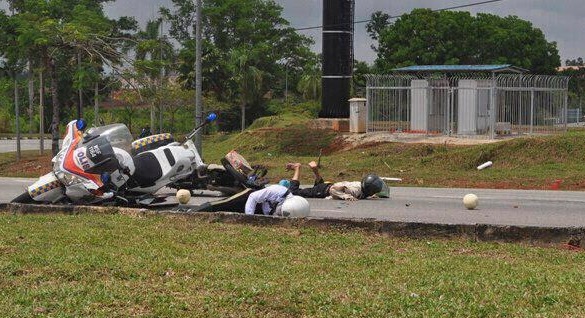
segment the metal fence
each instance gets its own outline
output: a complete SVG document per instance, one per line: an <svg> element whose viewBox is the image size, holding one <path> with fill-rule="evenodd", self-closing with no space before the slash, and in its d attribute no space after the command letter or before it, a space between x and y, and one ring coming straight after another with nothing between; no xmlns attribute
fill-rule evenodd
<svg viewBox="0 0 585 318"><path fill-rule="evenodd" d="M367 130L371 132L378 131L431 134L454 136L471 136L494 139L498 137L525 134L546 134L566 130L568 119L567 101L569 77L536 75L490 75L426 76L394 74L392 75L368 75L366 91L367 107Z"/></svg>

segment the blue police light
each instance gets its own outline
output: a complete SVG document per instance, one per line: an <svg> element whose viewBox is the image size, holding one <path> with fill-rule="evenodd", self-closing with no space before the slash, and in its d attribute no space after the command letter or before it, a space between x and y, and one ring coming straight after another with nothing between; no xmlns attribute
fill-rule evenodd
<svg viewBox="0 0 585 318"><path fill-rule="evenodd" d="M216 114L212 112L213 113L209 113L206 119L206 121L211 122L212 122L217 119L217 115Z"/></svg>
<svg viewBox="0 0 585 318"><path fill-rule="evenodd" d="M81 131L85 130L86 126L87 128L87 123L82 119L78 119L76 122L76 128Z"/></svg>
<svg viewBox="0 0 585 318"><path fill-rule="evenodd" d="M111 177L109 173L105 172L100 175L100 178L103 184L107 184L111 181Z"/></svg>

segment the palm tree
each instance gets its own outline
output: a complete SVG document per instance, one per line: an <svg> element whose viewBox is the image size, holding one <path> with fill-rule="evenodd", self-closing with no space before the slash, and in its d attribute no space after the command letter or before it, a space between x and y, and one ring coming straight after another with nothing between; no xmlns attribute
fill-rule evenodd
<svg viewBox="0 0 585 318"><path fill-rule="evenodd" d="M174 60L175 56L173 47L166 37L162 36L162 19L157 20L151 20L147 22L145 29L137 33L135 38L138 42L135 48L136 54L135 68L150 79L151 84L150 86L152 91L150 95L155 97L151 102L150 114L151 126L154 130L155 124L155 113L154 108L155 100L158 100L159 108L159 114L161 115L160 126L162 129L162 116L163 108L161 102L162 98L155 96L162 94L161 90L155 89L162 86L166 67Z"/></svg>
<svg viewBox="0 0 585 318"><path fill-rule="evenodd" d="M241 131L243 132L245 128L245 113L247 104L257 100L262 88L264 74L260 69L255 66L250 54L243 50L234 50L231 57L233 72L234 74L233 79L237 84L239 91L241 114Z"/></svg>
<svg viewBox="0 0 585 318"><path fill-rule="evenodd" d="M302 75L297 85L297 89L302 95L305 99L310 100L319 100L321 97L322 88L321 85L321 77L322 73L319 63L315 61L311 61L305 66L305 70Z"/></svg>

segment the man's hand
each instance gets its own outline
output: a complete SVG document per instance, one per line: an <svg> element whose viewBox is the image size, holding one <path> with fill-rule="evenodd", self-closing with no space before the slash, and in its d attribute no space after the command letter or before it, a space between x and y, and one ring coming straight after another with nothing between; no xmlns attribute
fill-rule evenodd
<svg viewBox="0 0 585 318"><path fill-rule="evenodd" d="M314 170L315 169L319 168L318 167L317 163L314 161L312 161L308 163L309 167Z"/></svg>

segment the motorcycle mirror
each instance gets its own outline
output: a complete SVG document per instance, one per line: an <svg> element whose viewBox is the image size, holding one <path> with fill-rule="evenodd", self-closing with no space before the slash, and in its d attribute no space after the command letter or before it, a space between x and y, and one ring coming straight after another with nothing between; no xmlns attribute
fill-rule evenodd
<svg viewBox="0 0 585 318"><path fill-rule="evenodd" d="M217 119L217 115L216 114L212 112L213 113L209 113L206 119L206 121L211 122L212 122Z"/></svg>
<svg viewBox="0 0 585 318"><path fill-rule="evenodd" d="M87 126L87 125L86 121L82 119L78 119L76 122L76 128L80 131L84 131Z"/></svg>

